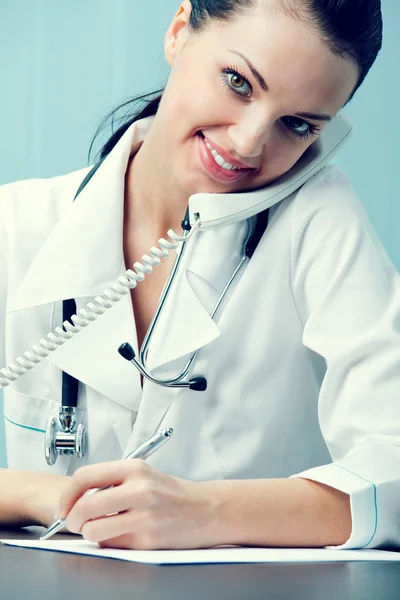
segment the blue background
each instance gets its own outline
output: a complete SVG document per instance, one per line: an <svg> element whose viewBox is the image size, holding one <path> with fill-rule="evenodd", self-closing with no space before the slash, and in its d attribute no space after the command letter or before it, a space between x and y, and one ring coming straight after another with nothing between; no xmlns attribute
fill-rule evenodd
<svg viewBox="0 0 400 600"><path fill-rule="evenodd" d="M179 5L179 0L163 0L154 4L136 0L68 0L1 0L0 7L0 77L2 92L0 96L1 133L0 140L0 184L23 179L61 175L86 166L89 145L99 122L108 111L130 97L164 87L168 72L168 66L163 55L163 41L166 30ZM400 152L398 146L400 138L400 39L398 34L400 23L400 2L396 0L382 0L384 20L384 47L367 79L344 113L354 125L353 138L336 160L348 173L389 255L399 269L400 265L400 238L398 234L400 219ZM5 465L3 422L0 418L0 467ZM107 130L93 150L98 150L109 131Z"/></svg>

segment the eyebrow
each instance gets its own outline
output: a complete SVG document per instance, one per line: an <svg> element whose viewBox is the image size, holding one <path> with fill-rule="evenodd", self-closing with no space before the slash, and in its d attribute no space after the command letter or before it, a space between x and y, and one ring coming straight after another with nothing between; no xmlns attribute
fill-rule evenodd
<svg viewBox="0 0 400 600"><path fill-rule="evenodd" d="M258 82L260 86L264 91L268 91L268 87L263 77L250 61L241 53L237 51L233 50L227 50L241 57L246 63L255 78ZM322 114L306 112L298 112L294 115L314 120L325 121L331 121L332 117L327 114Z"/></svg>
<svg viewBox="0 0 400 600"><path fill-rule="evenodd" d="M237 51L233 50L227 50L239 56L245 61L249 68L261 87L264 91L268 91L268 87L263 77L262 76L256 69L253 65L244 55Z"/></svg>
<svg viewBox="0 0 400 600"><path fill-rule="evenodd" d="M313 120L327 121L331 121L332 117L326 114L317 114L306 112L297 112L299 113L295 113L295 115Z"/></svg>

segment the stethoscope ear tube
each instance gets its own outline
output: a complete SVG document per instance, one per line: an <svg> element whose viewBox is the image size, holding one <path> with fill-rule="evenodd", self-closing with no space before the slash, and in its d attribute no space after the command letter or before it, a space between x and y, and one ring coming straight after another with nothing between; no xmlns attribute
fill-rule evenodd
<svg viewBox="0 0 400 600"><path fill-rule="evenodd" d="M132 347L127 341L118 347L118 351L121 356L134 365L145 378L156 384L160 385L160 380L155 379L147 369L136 358L135 352ZM180 380L176 382L167 380L161 382L161 384L167 387L178 388L187 388L194 391L205 391L207 388L207 381L203 376L199 376L191 379L192 380L186 381Z"/></svg>

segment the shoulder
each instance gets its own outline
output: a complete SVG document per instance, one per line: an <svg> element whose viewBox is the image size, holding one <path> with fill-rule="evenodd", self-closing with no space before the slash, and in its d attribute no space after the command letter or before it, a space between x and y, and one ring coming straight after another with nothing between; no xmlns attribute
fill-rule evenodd
<svg viewBox="0 0 400 600"><path fill-rule="evenodd" d="M44 179L21 180L0 186L0 234L1 244L0 251L3 256L23 256L28 257L40 247L62 216L64 209L71 203L78 188L90 168L88 167L65 175Z"/></svg>
<svg viewBox="0 0 400 600"><path fill-rule="evenodd" d="M308 221L314 218L321 217L329 218L330 221L338 219L344 221L343 225L350 220L363 221L367 219L365 211L359 198L353 187L349 177L341 168L336 165L328 165L303 185L294 197L293 208L294 212L293 217L300 221Z"/></svg>
<svg viewBox="0 0 400 600"><path fill-rule="evenodd" d="M378 281L383 279L389 281L396 277L397 273L363 206L346 173L336 165L330 165L309 180L298 192L292 200L291 263L292 277L294 281L296 271L310 274L313 269L320 283L324 281L327 287L336 274L338 280L345 273L358 273L359 279L357 285L361 288L368 279L374 287L373 280Z"/></svg>
<svg viewBox="0 0 400 600"><path fill-rule="evenodd" d="M284 228L286 238L291 247L291 251L295 257L306 248L315 252L319 246L332 249L342 244L345 239L354 244L367 232L374 237L373 229L366 212L347 174L339 167L335 165L328 165L307 181L300 189L293 193L271 210L270 223L276 222L280 229Z"/></svg>
<svg viewBox="0 0 400 600"><path fill-rule="evenodd" d="M21 180L0 186L0 225L4 228L25 220L34 218L38 221L45 217L49 220L57 221L65 205L71 202L81 182L91 167L87 167L64 175L48 178Z"/></svg>
<svg viewBox="0 0 400 600"><path fill-rule="evenodd" d="M291 229L292 251L296 255L306 249L313 252L324 251L351 253L367 239L373 240L376 245L380 244L372 225L359 197L355 191L347 174L339 167L335 165L329 165L305 183L292 199L291 222Z"/></svg>
<svg viewBox="0 0 400 600"><path fill-rule="evenodd" d="M337 165L328 165L311 178L299 189L270 210L270 220L275 215L280 221L284 221L288 227L292 227L292 234L303 230L310 223L316 221L323 221L328 224L337 221L347 222L353 220L357 222L368 220L363 206L347 174Z"/></svg>

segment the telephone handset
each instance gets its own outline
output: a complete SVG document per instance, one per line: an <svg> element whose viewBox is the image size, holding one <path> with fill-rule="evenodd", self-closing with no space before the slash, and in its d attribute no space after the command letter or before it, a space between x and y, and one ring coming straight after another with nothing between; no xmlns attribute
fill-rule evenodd
<svg viewBox="0 0 400 600"><path fill-rule="evenodd" d="M339 113L323 131L319 137L307 150L295 165L285 174L274 182L255 191L226 194L206 194L200 193L192 195L189 200L189 213L191 226L199 219L201 229L223 226L248 218L263 211L279 202L301 187L304 183L324 167L334 156L350 136L353 127L348 120Z"/></svg>
<svg viewBox="0 0 400 600"><path fill-rule="evenodd" d="M186 225L182 237L171 230L167 231L170 240L158 239L159 248L154 246L149 250L149 255L142 255L142 262L134 262L134 271L130 269L100 295L69 318L72 322L65 320L62 327L58 327L28 351L0 371L0 388L5 387L32 368L51 352L100 316L117 302L141 281L168 256L171 250L183 249L184 245L197 229L203 229L227 225L253 216L276 204L298 189L309 179L326 165L350 136L352 126L340 113L330 123L294 166L284 175L273 183L255 191L227 194L194 194L189 199L189 215L191 230ZM101 164L97 162L78 189L77 196Z"/></svg>

